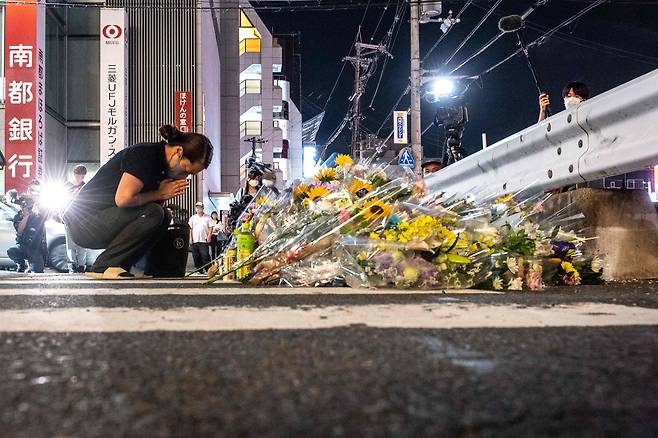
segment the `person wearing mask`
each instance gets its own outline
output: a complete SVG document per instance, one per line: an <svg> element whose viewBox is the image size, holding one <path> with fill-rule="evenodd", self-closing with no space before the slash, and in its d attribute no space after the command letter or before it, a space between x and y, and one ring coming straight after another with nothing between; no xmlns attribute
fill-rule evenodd
<svg viewBox="0 0 658 438"><path fill-rule="evenodd" d="M276 186L276 176L274 172L267 172L262 176L263 194L265 196L270 196L275 197L279 196L280 192Z"/></svg>
<svg viewBox="0 0 658 438"><path fill-rule="evenodd" d="M160 133L164 140L156 143L142 143L131 146L120 151L101 167L93 178L83 186L62 217L75 243L86 248L105 249L98 257L88 275L93 278L110 279L129 279L135 276L129 272L135 263L145 256L166 230L170 221L163 208L164 202L184 193L188 187L187 177L198 173L208 168L213 156L213 146L208 138L199 133L184 133L169 124L160 128ZM150 273L148 265L145 270Z"/></svg>
<svg viewBox="0 0 658 438"><path fill-rule="evenodd" d="M421 168L423 172L423 176L427 176L437 172L442 169L441 159L429 158L422 161Z"/></svg>
<svg viewBox="0 0 658 438"><path fill-rule="evenodd" d="M245 197L250 196L249 201L257 194L260 189L262 185L262 173L257 170L252 169L248 173L247 179L244 187L240 188L236 194L235 199L242 203Z"/></svg>
<svg viewBox="0 0 658 438"><path fill-rule="evenodd" d="M18 272L25 272L26 268L26 261L29 268L28 272L39 273L43 273L44 269L44 256L42 250L42 243L45 237L44 221L40 214L34 209L34 200L30 197L25 196L17 200L22 209L14 216L13 223L16 233L16 246L8 249L7 252L8 257L16 263Z"/></svg>
<svg viewBox="0 0 658 438"><path fill-rule="evenodd" d="M190 217L189 221L190 231L190 240L195 269L200 269L210 263L209 245L211 241L213 226L213 222L210 216L206 215L204 211L204 207L202 202L197 202L195 205L196 214Z"/></svg>
<svg viewBox="0 0 658 438"><path fill-rule="evenodd" d="M587 85L581 82L569 82L563 89L562 94L564 105L566 109L572 109L582 102L586 100L591 96ZM540 106L539 119L540 122L546 119L546 109L550 104L550 99L548 93L542 93L539 97L539 108Z"/></svg>
<svg viewBox="0 0 658 438"><path fill-rule="evenodd" d="M83 273L86 268L86 262L88 253L87 249L76 244L67 231L66 236L67 251L69 260L69 273ZM73 181L67 182L66 187L69 192L71 199L73 199L84 185L85 183L84 179L87 173L86 167L82 165L77 165L73 170Z"/></svg>

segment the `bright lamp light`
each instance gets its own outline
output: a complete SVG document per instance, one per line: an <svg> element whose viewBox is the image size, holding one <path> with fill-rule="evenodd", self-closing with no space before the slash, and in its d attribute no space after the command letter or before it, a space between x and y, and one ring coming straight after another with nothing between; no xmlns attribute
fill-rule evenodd
<svg viewBox="0 0 658 438"><path fill-rule="evenodd" d="M39 206L50 212L62 212L68 205L71 199L71 194L65 185L61 184L56 184L48 183L43 186L39 196Z"/></svg>
<svg viewBox="0 0 658 438"><path fill-rule="evenodd" d="M439 78L432 83L432 94L439 96L450 96L455 89L455 84L451 79L447 78Z"/></svg>

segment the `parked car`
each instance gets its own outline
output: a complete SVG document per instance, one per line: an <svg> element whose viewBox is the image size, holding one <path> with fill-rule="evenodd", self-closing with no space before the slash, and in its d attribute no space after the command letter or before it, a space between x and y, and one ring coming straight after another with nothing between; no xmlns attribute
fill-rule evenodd
<svg viewBox="0 0 658 438"><path fill-rule="evenodd" d="M48 219L45 224L47 251L46 266L50 266L60 272L68 272L68 259L66 243L65 231L63 223L53 219ZM0 267L5 268L11 268L15 267L15 263L8 257L7 250L16 245L16 232L13 225L13 218L19 210L19 206L0 201Z"/></svg>

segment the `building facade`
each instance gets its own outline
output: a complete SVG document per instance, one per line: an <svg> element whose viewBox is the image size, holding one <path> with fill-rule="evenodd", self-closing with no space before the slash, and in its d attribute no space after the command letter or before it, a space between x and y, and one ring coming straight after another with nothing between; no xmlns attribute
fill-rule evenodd
<svg viewBox="0 0 658 438"><path fill-rule="evenodd" d="M222 185L226 187L244 184L247 171L246 160L254 154L258 160L271 166L281 187L302 176L302 123L300 111L291 96L291 82L284 73L284 63L283 48L248 3L236 1L228 4L231 8L222 12L220 27L225 34L220 52L222 84L222 95L228 97L222 100L222 117L231 121L222 127L224 139L231 144L232 153L239 152L239 163L224 163L222 170ZM294 81L293 93L299 94L300 81ZM229 42L234 39L238 41L237 52L234 45ZM235 130L236 120L240 130ZM234 86L236 82L240 85L236 90Z"/></svg>
<svg viewBox="0 0 658 438"><path fill-rule="evenodd" d="M284 78L274 77L283 69L282 50L251 6L229 1L202 3L195 0L109 0L102 7L125 10L127 42L126 43L127 87L125 113L115 116L126 120L126 137L121 147L140 142L159 141L158 128L165 124L179 124L179 117L185 116L189 129L207 135L216 148L210 168L194 179L191 192L175 201L185 210L192 212L193 203L202 198L221 203L217 208L225 208L247 174L243 165L252 148L244 140L253 135L268 141L255 153L266 163L279 172L282 180L290 180L301 172L301 114L290 98L290 85ZM38 6L45 9L45 177L51 180L64 180L75 164L85 164L93 174L103 160L101 154L107 115L101 111L103 87L108 72L101 71L102 41L107 35L101 27L102 13L100 5L70 3L68 7L57 1L57 6ZM5 93L3 87L0 119L5 130ZM2 34L4 47L5 7L2 7ZM187 109L179 105L181 96L186 99ZM3 134L1 150L5 151L5 138ZM2 85L5 76L3 58Z"/></svg>

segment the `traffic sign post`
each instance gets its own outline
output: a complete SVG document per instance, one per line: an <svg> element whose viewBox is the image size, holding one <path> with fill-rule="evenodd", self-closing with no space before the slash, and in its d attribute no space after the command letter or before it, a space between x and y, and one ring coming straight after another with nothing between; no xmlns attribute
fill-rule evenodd
<svg viewBox="0 0 658 438"><path fill-rule="evenodd" d="M398 161L398 165L403 167L407 167L414 168L415 164L415 161L411 152L411 150L407 147L406 147L401 150L400 156Z"/></svg>

